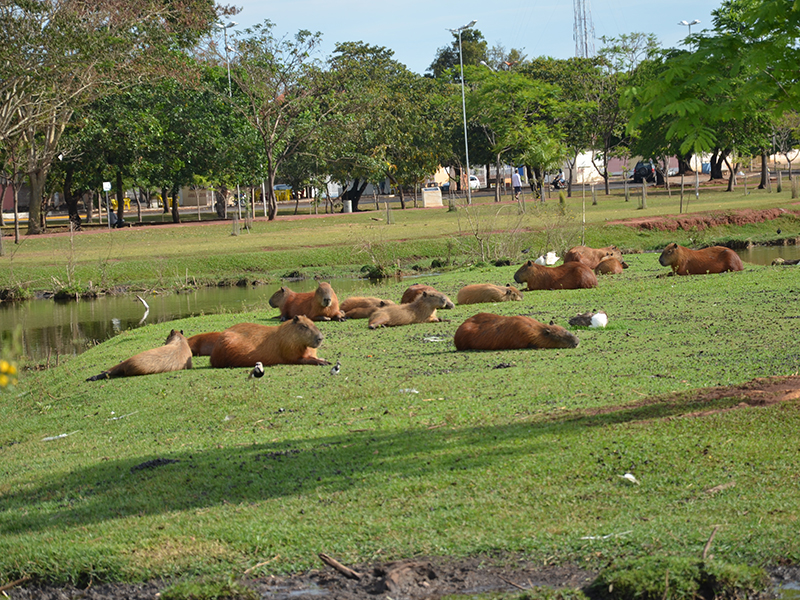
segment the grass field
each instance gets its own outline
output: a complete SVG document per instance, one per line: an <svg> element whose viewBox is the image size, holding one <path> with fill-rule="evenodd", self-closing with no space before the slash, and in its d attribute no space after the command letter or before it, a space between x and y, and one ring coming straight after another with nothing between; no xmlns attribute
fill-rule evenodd
<svg viewBox="0 0 800 600"><path fill-rule="evenodd" d="M798 274L794 268L747 266L744 272L666 279L654 253L626 255L630 268L620 275L603 277L596 289L528 292L521 303L463 306L439 313L449 321L370 331L362 320L320 324L325 338L318 355L343 366L337 377L326 367L276 365L261 380L247 381L247 369L210 369L207 358L197 358L191 371L97 382L83 380L142 350L160 345L173 326L191 335L246 321L275 325L277 311L266 306L252 313L205 316L128 331L51 370L22 372L18 388L0 393L0 582L28 576L47 582L131 581L191 574L239 575L261 563L251 575L297 572L315 564L317 552L328 552L349 565L423 555L455 556L512 551L543 563L577 563L597 568L619 559L697 556L717 524L714 554L719 560L756 565L799 562L800 546L797 535L800 412L796 400L765 406L742 405L738 395L698 401L696 389L798 373ZM253 233L232 238L218 226L75 236L116 249L75 251L73 265L91 271L106 259L134 282L153 282L131 251L161 255L168 266L213 263L208 277L219 276L219 268L278 253L325 256L330 265L352 265L357 238L375 234L379 248L439 245L445 253L454 229L430 211L394 211L395 225L371 221L372 213L292 223L258 223ZM581 340L576 349L456 353L451 339L460 322L475 313L522 314L566 326L570 316L600 308L610 315L606 329L571 328ZM475 258L476 246L470 255L452 253L461 267L419 278L453 297L463 284L512 282L518 264L497 268ZM69 237L27 240L13 256L15 277L37 280L62 269ZM610 209L586 233L587 241L648 250L663 244L666 235L596 225L616 211ZM774 223L751 229L671 234L670 241L685 236L766 238ZM374 294L398 300L407 283L385 283ZM514 244L536 244L543 231L530 229ZM800 235L793 218L780 220L785 235ZM289 268L283 257L257 273ZM311 260L296 267L315 271ZM639 485L620 477L632 472Z"/></svg>

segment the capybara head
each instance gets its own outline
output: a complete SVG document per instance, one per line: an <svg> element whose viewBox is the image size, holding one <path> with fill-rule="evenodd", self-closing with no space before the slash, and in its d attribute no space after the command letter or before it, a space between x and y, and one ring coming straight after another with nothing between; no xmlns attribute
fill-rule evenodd
<svg viewBox="0 0 800 600"><path fill-rule="evenodd" d="M663 266L669 266L673 264L677 261L678 257L678 250L679 246L675 243L671 243L663 250L659 258L659 263Z"/></svg>
<svg viewBox="0 0 800 600"><path fill-rule="evenodd" d="M424 290L420 297L427 299L426 302L428 301L434 304L438 308L453 308L454 306L450 300L443 294L439 292L434 291L430 292Z"/></svg>
<svg viewBox="0 0 800 600"><path fill-rule="evenodd" d="M179 339L184 338L183 331L177 331L172 329L168 335L165 341L165 345L169 343Z"/></svg>
<svg viewBox="0 0 800 600"><path fill-rule="evenodd" d="M269 305L273 308L279 308L279 309L283 306L286 297L290 291L287 287L282 287L272 295L269 300Z"/></svg>
<svg viewBox="0 0 800 600"><path fill-rule="evenodd" d="M319 304L324 307L327 307L331 305L335 297L335 293L329 283L324 282L320 282L316 291L315 296Z"/></svg>
<svg viewBox="0 0 800 600"><path fill-rule="evenodd" d="M542 329L542 336L548 340L551 344L549 347L554 348L573 348L579 346L579 341L578 337L563 327L559 326L552 321Z"/></svg>
<svg viewBox="0 0 800 600"><path fill-rule="evenodd" d="M526 283L528 279L526 275L529 270L533 267L535 261L529 260L521 266L517 271L514 276L514 281L518 283Z"/></svg>
<svg viewBox="0 0 800 600"><path fill-rule="evenodd" d="M606 256L615 258L620 261L622 261L622 254L618 247L611 245L606 250Z"/></svg>
<svg viewBox="0 0 800 600"><path fill-rule="evenodd" d="M505 295L507 300L522 300L522 293L518 289L514 287L509 284L506 284L506 288Z"/></svg>
<svg viewBox="0 0 800 600"><path fill-rule="evenodd" d="M316 348L320 346L324 337L320 330L316 326L307 316L300 315L295 317L289 322L295 333L297 339L309 347Z"/></svg>

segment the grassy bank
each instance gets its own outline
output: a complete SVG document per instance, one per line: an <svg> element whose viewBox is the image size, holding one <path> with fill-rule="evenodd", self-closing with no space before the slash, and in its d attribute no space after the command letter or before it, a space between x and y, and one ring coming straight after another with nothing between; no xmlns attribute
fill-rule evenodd
<svg viewBox="0 0 800 600"><path fill-rule="evenodd" d="M537 256L549 250L562 251L583 241L596 247L614 243L629 251L656 250L673 241L693 246L711 243L793 241L800 236L800 222L792 216L743 228L731 227L654 232L608 223L621 219L661 216L678 213L680 192L649 192L646 209L640 209L640 199L632 196L628 202L620 190L610 197L599 195L597 206L579 193L560 204L556 196L544 204L529 202L525 214L519 216L516 203L496 204L484 196L473 207L462 206L455 212L439 209L375 211L292 220L286 214L275 221L257 220L251 229L233 236L231 222L178 226L154 226L24 238L19 246L6 242L5 269L0 270L0 289L6 297L27 297L38 291L61 292L65 297L119 290L177 289L220 283L275 281L289 274L324 277L360 275L363 268L377 268L389 273L429 268L431 263L460 266L506 258L513 262L523 259L522 249ZM796 209L787 191L780 194L703 191L698 201L692 194L688 210L699 212L776 208Z"/></svg>
<svg viewBox="0 0 800 600"><path fill-rule="evenodd" d="M631 266L623 274L602 278L597 289L527 293L521 303L467 306L441 312L448 322L369 331L364 320L320 324L326 337L318 355L342 363L341 375L331 376L327 367L275 366L260 381L247 381L247 369L213 370L201 356L192 371L89 383L84 379L141 350L161 344L172 326L194 335L248 320L272 325L277 311L266 306L253 313L208 316L149 326L120 335L52 370L23 373L20 389L0 396L0 447L3 457L0 512L0 582L28 576L51 582L126 581L191 574L262 575L317 567L316 554L325 551L349 565L411 556L517 552L543 563L577 562L591 567L650 555L697 557L713 528L720 525L712 550L718 560L766 565L800 560L796 530L800 411L795 400L767 406L742 406L736 395L698 401L696 389L798 372L796 269L748 266L743 273L657 279L665 271L652 253L625 257ZM460 322L475 313L524 314L563 325L578 312L603 308L611 319L606 329L573 329L581 341L576 349L457 353L451 339ZM471 267L423 278L453 297L462 285L479 282L510 283L517 267ZM398 300L406 284L388 284L374 293ZM620 477L632 472L640 485Z"/></svg>

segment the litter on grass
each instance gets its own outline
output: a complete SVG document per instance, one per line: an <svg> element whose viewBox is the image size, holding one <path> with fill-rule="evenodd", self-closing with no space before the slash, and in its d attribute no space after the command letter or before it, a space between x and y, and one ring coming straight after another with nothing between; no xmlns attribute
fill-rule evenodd
<svg viewBox="0 0 800 600"><path fill-rule="evenodd" d="M41 441L51 441L60 439L65 438L72 435L76 433L80 430L77 430L70 433L65 433L54 436L48 437L43 438Z"/></svg>
<svg viewBox="0 0 800 600"><path fill-rule="evenodd" d="M417 389L413 388L404 388L399 390L401 394L402 393L411 393L418 394L420 393Z"/></svg>

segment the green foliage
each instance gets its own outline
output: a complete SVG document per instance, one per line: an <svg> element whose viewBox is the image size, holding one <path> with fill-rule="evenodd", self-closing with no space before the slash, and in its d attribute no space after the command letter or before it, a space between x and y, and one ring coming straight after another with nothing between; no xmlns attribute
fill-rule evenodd
<svg viewBox="0 0 800 600"><path fill-rule="evenodd" d="M204 579L197 581L186 581L173 584L160 593L160 597L164 600L258 600L259 596L255 591L234 580L229 579L225 580Z"/></svg>
<svg viewBox="0 0 800 600"><path fill-rule="evenodd" d="M657 556L639 558L614 564L604 569L590 587L589 594L594 598L604 598L620 600L657 600L699 597L744 600L766 591L770 579L763 569L741 565L736 565L683 557Z"/></svg>

